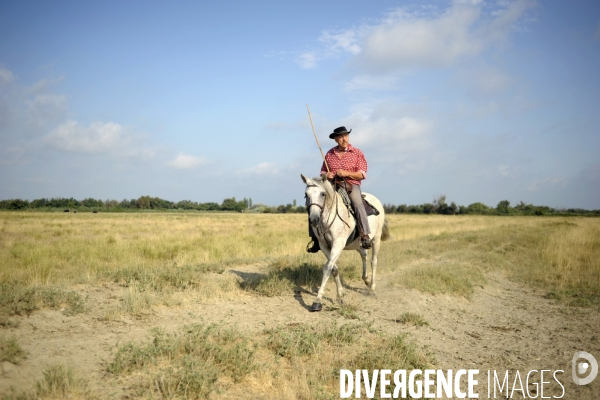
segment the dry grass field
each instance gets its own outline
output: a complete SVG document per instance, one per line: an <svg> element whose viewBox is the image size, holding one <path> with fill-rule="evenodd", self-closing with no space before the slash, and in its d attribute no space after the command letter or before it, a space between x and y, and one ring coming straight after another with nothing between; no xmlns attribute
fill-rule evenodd
<svg viewBox="0 0 600 400"><path fill-rule="evenodd" d="M341 306L334 303L334 283L330 280L323 312L311 315L307 310L320 282L323 254L309 255L304 250L308 240L305 214L137 213L120 214L5 212L0 214L0 399L65 398L339 398L339 369L479 368L504 370L563 369L568 398L600 398L600 381L580 387L571 383L569 358L578 349L600 356L600 219L588 218L388 215L393 239L383 243L380 254L376 294L369 293L360 279L359 254L346 251L338 263L346 289L346 302Z"/></svg>

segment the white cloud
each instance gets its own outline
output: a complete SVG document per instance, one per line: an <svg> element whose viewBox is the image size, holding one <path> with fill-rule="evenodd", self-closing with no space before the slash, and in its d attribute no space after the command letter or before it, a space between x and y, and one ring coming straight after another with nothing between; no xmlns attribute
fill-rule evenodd
<svg viewBox="0 0 600 400"><path fill-rule="evenodd" d="M42 94L36 95L32 100L27 100L29 120L41 125L46 121L61 120L68 108L68 101L66 97L67 96L50 93Z"/></svg>
<svg viewBox="0 0 600 400"><path fill-rule="evenodd" d="M25 165L30 164L31 160L27 159L25 156L25 152L23 148L18 146L11 146L4 149L2 157L0 157L0 165Z"/></svg>
<svg viewBox="0 0 600 400"><path fill-rule="evenodd" d="M517 167L506 165L499 165L497 166L499 174L504 177L515 178L519 177L518 168L515 168Z"/></svg>
<svg viewBox="0 0 600 400"><path fill-rule="evenodd" d="M354 77L344 85L344 89L348 92L358 91L365 90L389 90L394 89L397 85L398 78L393 75L372 75L367 74L363 75L358 75Z"/></svg>
<svg viewBox="0 0 600 400"><path fill-rule="evenodd" d="M50 88L59 84L64 80L64 76L57 78L45 78L40 80L31 86L27 88L27 91L31 93L40 93L47 92Z"/></svg>
<svg viewBox="0 0 600 400"><path fill-rule="evenodd" d="M446 66L460 56L478 53L482 47L481 39L470 34L470 30L475 22L479 19L481 12L479 7L460 5L455 4L452 8L438 18L423 18L405 14L392 23L376 26L365 39L364 49L359 58L360 64L370 70L392 70L404 67L427 66Z"/></svg>
<svg viewBox="0 0 600 400"><path fill-rule="evenodd" d="M466 89L469 94L475 98L480 105L484 100L488 100L490 97L497 99L499 95L506 93L509 88L514 87L515 82L515 78L495 67L491 67L483 63L476 63L459 69L452 80L461 88Z"/></svg>
<svg viewBox="0 0 600 400"><path fill-rule="evenodd" d="M280 172L278 168L275 163L268 162L264 162L253 166L249 168L243 169L238 171L239 174L250 175L275 175Z"/></svg>
<svg viewBox="0 0 600 400"><path fill-rule="evenodd" d="M535 0L518 0L507 2L498 2L490 12L484 12L485 3L479 0L456 0L447 9L440 12L437 7L425 5L410 8L405 7L394 10L375 23L362 25L336 32L329 30L322 32L319 41L324 45L321 49L304 53L297 61L302 68L314 68L319 60L329 58L345 52L355 56L354 63L360 70L378 73L388 73L399 70L423 67L440 68L448 66L462 58L479 54L491 47L504 44L510 32L525 20L527 11L536 5Z"/></svg>
<svg viewBox="0 0 600 400"><path fill-rule="evenodd" d="M381 154L394 152L397 156L415 152L426 151L431 145L430 136L433 130L433 123L410 115L400 106L391 101L384 101L375 105L365 104L355 107L351 114L344 118L343 122L347 128L353 129L351 143L359 147L369 148Z"/></svg>
<svg viewBox="0 0 600 400"><path fill-rule="evenodd" d="M119 124L110 122L106 123L98 122L94 122L87 128L80 125L75 121L69 120L60 125L45 136L44 141L57 149L70 152L87 153L101 153L110 152L124 147L131 142L131 137L126 133L124 128Z"/></svg>
<svg viewBox="0 0 600 400"><path fill-rule="evenodd" d="M555 177L552 178L537 179L531 182L528 187L528 190L532 192L536 192L545 188L558 186L563 187L567 186L568 180L563 177Z"/></svg>
<svg viewBox="0 0 600 400"><path fill-rule="evenodd" d="M356 30L348 29L337 33L333 33L330 31L325 31L320 35L319 41L325 44L328 49L333 52L345 51L355 55L361 52L361 48L358 44L358 39L362 32Z"/></svg>
<svg viewBox="0 0 600 400"><path fill-rule="evenodd" d="M172 167L178 169L191 169L207 163L209 161L202 157L196 157L191 155L179 154L176 158L171 161L167 163L167 166Z"/></svg>
<svg viewBox="0 0 600 400"><path fill-rule="evenodd" d="M11 82L14 80L14 76L11 71L0 65L0 85L6 84Z"/></svg>
<svg viewBox="0 0 600 400"><path fill-rule="evenodd" d="M316 67L317 62L318 58L316 53L314 52L304 52L296 59L296 63L303 69L311 69L315 67Z"/></svg>

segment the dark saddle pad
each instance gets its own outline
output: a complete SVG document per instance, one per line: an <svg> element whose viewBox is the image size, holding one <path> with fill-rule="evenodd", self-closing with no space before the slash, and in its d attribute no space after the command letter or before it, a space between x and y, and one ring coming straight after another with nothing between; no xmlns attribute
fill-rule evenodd
<svg viewBox="0 0 600 400"><path fill-rule="evenodd" d="M362 198L363 204L365 208L366 214L367 216L374 215L378 215L380 214L379 210L378 210L368 202L367 202L365 198Z"/></svg>
<svg viewBox="0 0 600 400"><path fill-rule="evenodd" d="M363 198L362 197L363 205L364 205L367 217L373 215L379 215L380 211L378 210ZM353 242L358 239L360 235L360 231L357 223L353 231L348 238L346 242L346 246L350 245ZM356 220L356 217L353 212L352 213L352 214ZM348 208L352 211L352 208L350 207Z"/></svg>

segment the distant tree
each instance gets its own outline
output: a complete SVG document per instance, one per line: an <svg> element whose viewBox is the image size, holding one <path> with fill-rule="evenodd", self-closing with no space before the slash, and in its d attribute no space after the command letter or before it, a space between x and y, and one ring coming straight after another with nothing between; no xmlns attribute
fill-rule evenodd
<svg viewBox="0 0 600 400"><path fill-rule="evenodd" d="M244 210L245 209L247 204L245 200L240 201L236 201L235 197L231 197L233 198L226 198L221 205L220 209L226 211L236 211L240 212Z"/></svg>
<svg viewBox="0 0 600 400"><path fill-rule="evenodd" d="M383 204L384 213L387 214L392 214L396 212L396 207L392 204Z"/></svg>
<svg viewBox="0 0 600 400"><path fill-rule="evenodd" d="M480 202L475 202L477 203L473 203L468 206L468 212L474 214L487 214L489 211L489 207L486 205Z"/></svg>
<svg viewBox="0 0 600 400"><path fill-rule="evenodd" d="M508 214L510 211L510 202L507 200L503 200L499 202L496 208L496 210L500 213L504 214Z"/></svg>
<svg viewBox="0 0 600 400"><path fill-rule="evenodd" d="M408 212L408 208L406 204L403 204L396 207L396 212L399 213L406 213Z"/></svg>
<svg viewBox="0 0 600 400"><path fill-rule="evenodd" d="M103 204L105 209L113 209L118 207L119 204L120 203L115 200L105 200Z"/></svg>
<svg viewBox="0 0 600 400"><path fill-rule="evenodd" d="M285 205L281 205L277 207L277 212L283 213L287 213L291 212L292 208L293 208L292 204L289 204Z"/></svg>
<svg viewBox="0 0 600 400"><path fill-rule="evenodd" d="M418 214L423 213L423 205L412 205L408 207L408 211L409 213Z"/></svg>
<svg viewBox="0 0 600 400"><path fill-rule="evenodd" d="M429 203L425 203L424 205L423 203L423 213L428 214L434 213L436 209L434 205Z"/></svg>
<svg viewBox="0 0 600 400"><path fill-rule="evenodd" d="M133 206L130 200L124 199L119 203L119 207L125 209L129 209L136 206L134 201Z"/></svg>
<svg viewBox="0 0 600 400"><path fill-rule="evenodd" d="M444 195L437 195L433 200L433 204L435 212L442 214L446 206L446 196Z"/></svg>
<svg viewBox="0 0 600 400"><path fill-rule="evenodd" d="M48 206L48 199L44 198L40 198L42 199L36 199L31 202L29 206L31 207L29 208L42 208Z"/></svg>
<svg viewBox="0 0 600 400"><path fill-rule="evenodd" d="M102 200L98 200L91 198L87 198L80 202L82 206L90 208L101 207L103 204Z"/></svg>
<svg viewBox="0 0 600 400"><path fill-rule="evenodd" d="M452 202L450 206L448 208L448 214L456 215L455 214L457 213L458 209L457 205L453 202Z"/></svg>
<svg viewBox="0 0 600 400"><path fill-rule="evenodd" d="M6 208L4 209L13 210L23 210L29 207L29 200L16 199L12 199L7 201L6 202L5 206Z"/></svg>
<svg viewBox="0 0 600 400"><path fill-rule="evenodd" d="M138 209L150 209L150 200L151 200L150 196L146 195L147 196L142 196L138 198L135 202Z"/></svg>
<svg viewBox="0 0 600 400"><path fill-rule="evenodd" d="M209 202L207 203L203 203L199 204L199 208L197 209L204 211L216 211L221 209L221 207L218 203L214 202Z"/></svg>

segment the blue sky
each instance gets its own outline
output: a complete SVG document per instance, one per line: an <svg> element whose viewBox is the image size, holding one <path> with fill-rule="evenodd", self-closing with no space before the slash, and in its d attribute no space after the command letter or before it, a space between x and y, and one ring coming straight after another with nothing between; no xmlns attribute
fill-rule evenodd
<svg viewBox="0 0 600 400"><path fill-rule="evenodd" d="M463 206L479 201L492 206L505 199L555 207L600 209L600 3L593 1L357 1L267 2L230 1L214 2L41 2L0 2L0 198L85 197L122 200L148 194L171 200L218 201L235 196L273 205L302 201L304 187L299 174L317 175L321 162L306 110L309 104L324 152L334 144L327 135L340 124L353 129L349 139L365 153L370 167L362 188L390 204L428 203L441 194Z"/></svg>

